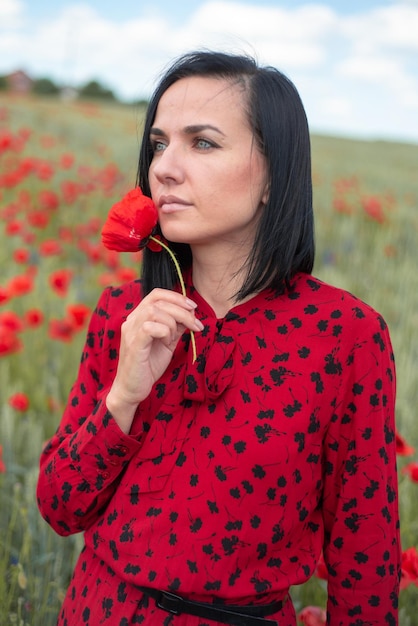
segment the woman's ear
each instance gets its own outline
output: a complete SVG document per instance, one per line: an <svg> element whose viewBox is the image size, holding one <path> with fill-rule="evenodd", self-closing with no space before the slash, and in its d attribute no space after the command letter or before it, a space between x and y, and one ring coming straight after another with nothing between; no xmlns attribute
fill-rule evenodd
<svg viewBox="0 0 418 626"><path fill-rule="evenodd" d="M261 201L263 205L266 205L269 198L270 192L270 181L268 181L265 186L265 188L263 194L261 198Z"/></svg>

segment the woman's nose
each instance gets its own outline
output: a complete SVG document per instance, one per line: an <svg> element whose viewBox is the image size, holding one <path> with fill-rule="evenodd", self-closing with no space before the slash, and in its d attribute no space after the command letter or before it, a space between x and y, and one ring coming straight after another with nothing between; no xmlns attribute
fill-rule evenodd
<svg viewBox="0 0 418 626"><path fill-rule="evenodd" d="M174 147L171 143L155 158L152 164L153 174L161 181L167 180L169 179L180 183L184 177L184 173L181 159L179 154L179 150Z"/></svg>

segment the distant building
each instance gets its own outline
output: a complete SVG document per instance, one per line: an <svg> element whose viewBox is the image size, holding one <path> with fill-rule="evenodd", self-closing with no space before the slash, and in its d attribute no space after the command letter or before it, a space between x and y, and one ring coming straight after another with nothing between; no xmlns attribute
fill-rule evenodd
<svg viewBox="0 0 418 626"><path fill-rule="evenodd" d="M26 94L32 91L33 84L33 80L29 77L27 73L22 70L17 70L6 76L7 88L10 91L15 93Z"/></svg>

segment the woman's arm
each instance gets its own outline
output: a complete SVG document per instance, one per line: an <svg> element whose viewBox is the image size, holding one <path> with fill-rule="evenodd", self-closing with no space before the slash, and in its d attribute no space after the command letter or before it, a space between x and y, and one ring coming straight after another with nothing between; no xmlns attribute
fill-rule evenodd
<svg viewBox="0 0 418 626"><path fill-rule="evenodd" d="M59 428L42 452L37 490L38 505L42 515L58 534L65 535L82 531L95 521L114 493L125 466L140 447L141 423L138 419L130 435L124 434L106 407L106 396L116 372L121 323L127 297L118 290L118 306L121 311L118 318L115 310L109 313L116 291L108 288L103 293L91 318L76 382L72 388Z"/></svg>
<svg viewBox="0 0 418 626"><path fill-rule="evenodd" d="M328 626L344 626L378 624L397 625L398 577L400 570L400 549L394 415L395 403L395 367L389 334L384 319L367 310L366 317L350 330L357 339L344 366L345 374L325 442L325 474L323 506L325 529L324 557L328 568Z"/></svg>

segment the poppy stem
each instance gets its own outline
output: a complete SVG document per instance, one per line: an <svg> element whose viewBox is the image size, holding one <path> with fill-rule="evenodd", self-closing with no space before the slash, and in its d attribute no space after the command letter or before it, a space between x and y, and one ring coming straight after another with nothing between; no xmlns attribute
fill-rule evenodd
<svg viewBox="0 0 418 626"><path fill-rule="evenodd" d="M158 239L151 235L149 239L153 241L159 245L167 251L171 258L175 266L178 276L181 288L182 293L186 298L186 290L180 266L175 255L169 247L162 241ZM196 348L195 336L193 331L190 331L190 337L191 341L193 358L192 361L194 363L197 357Z"/></svg>

